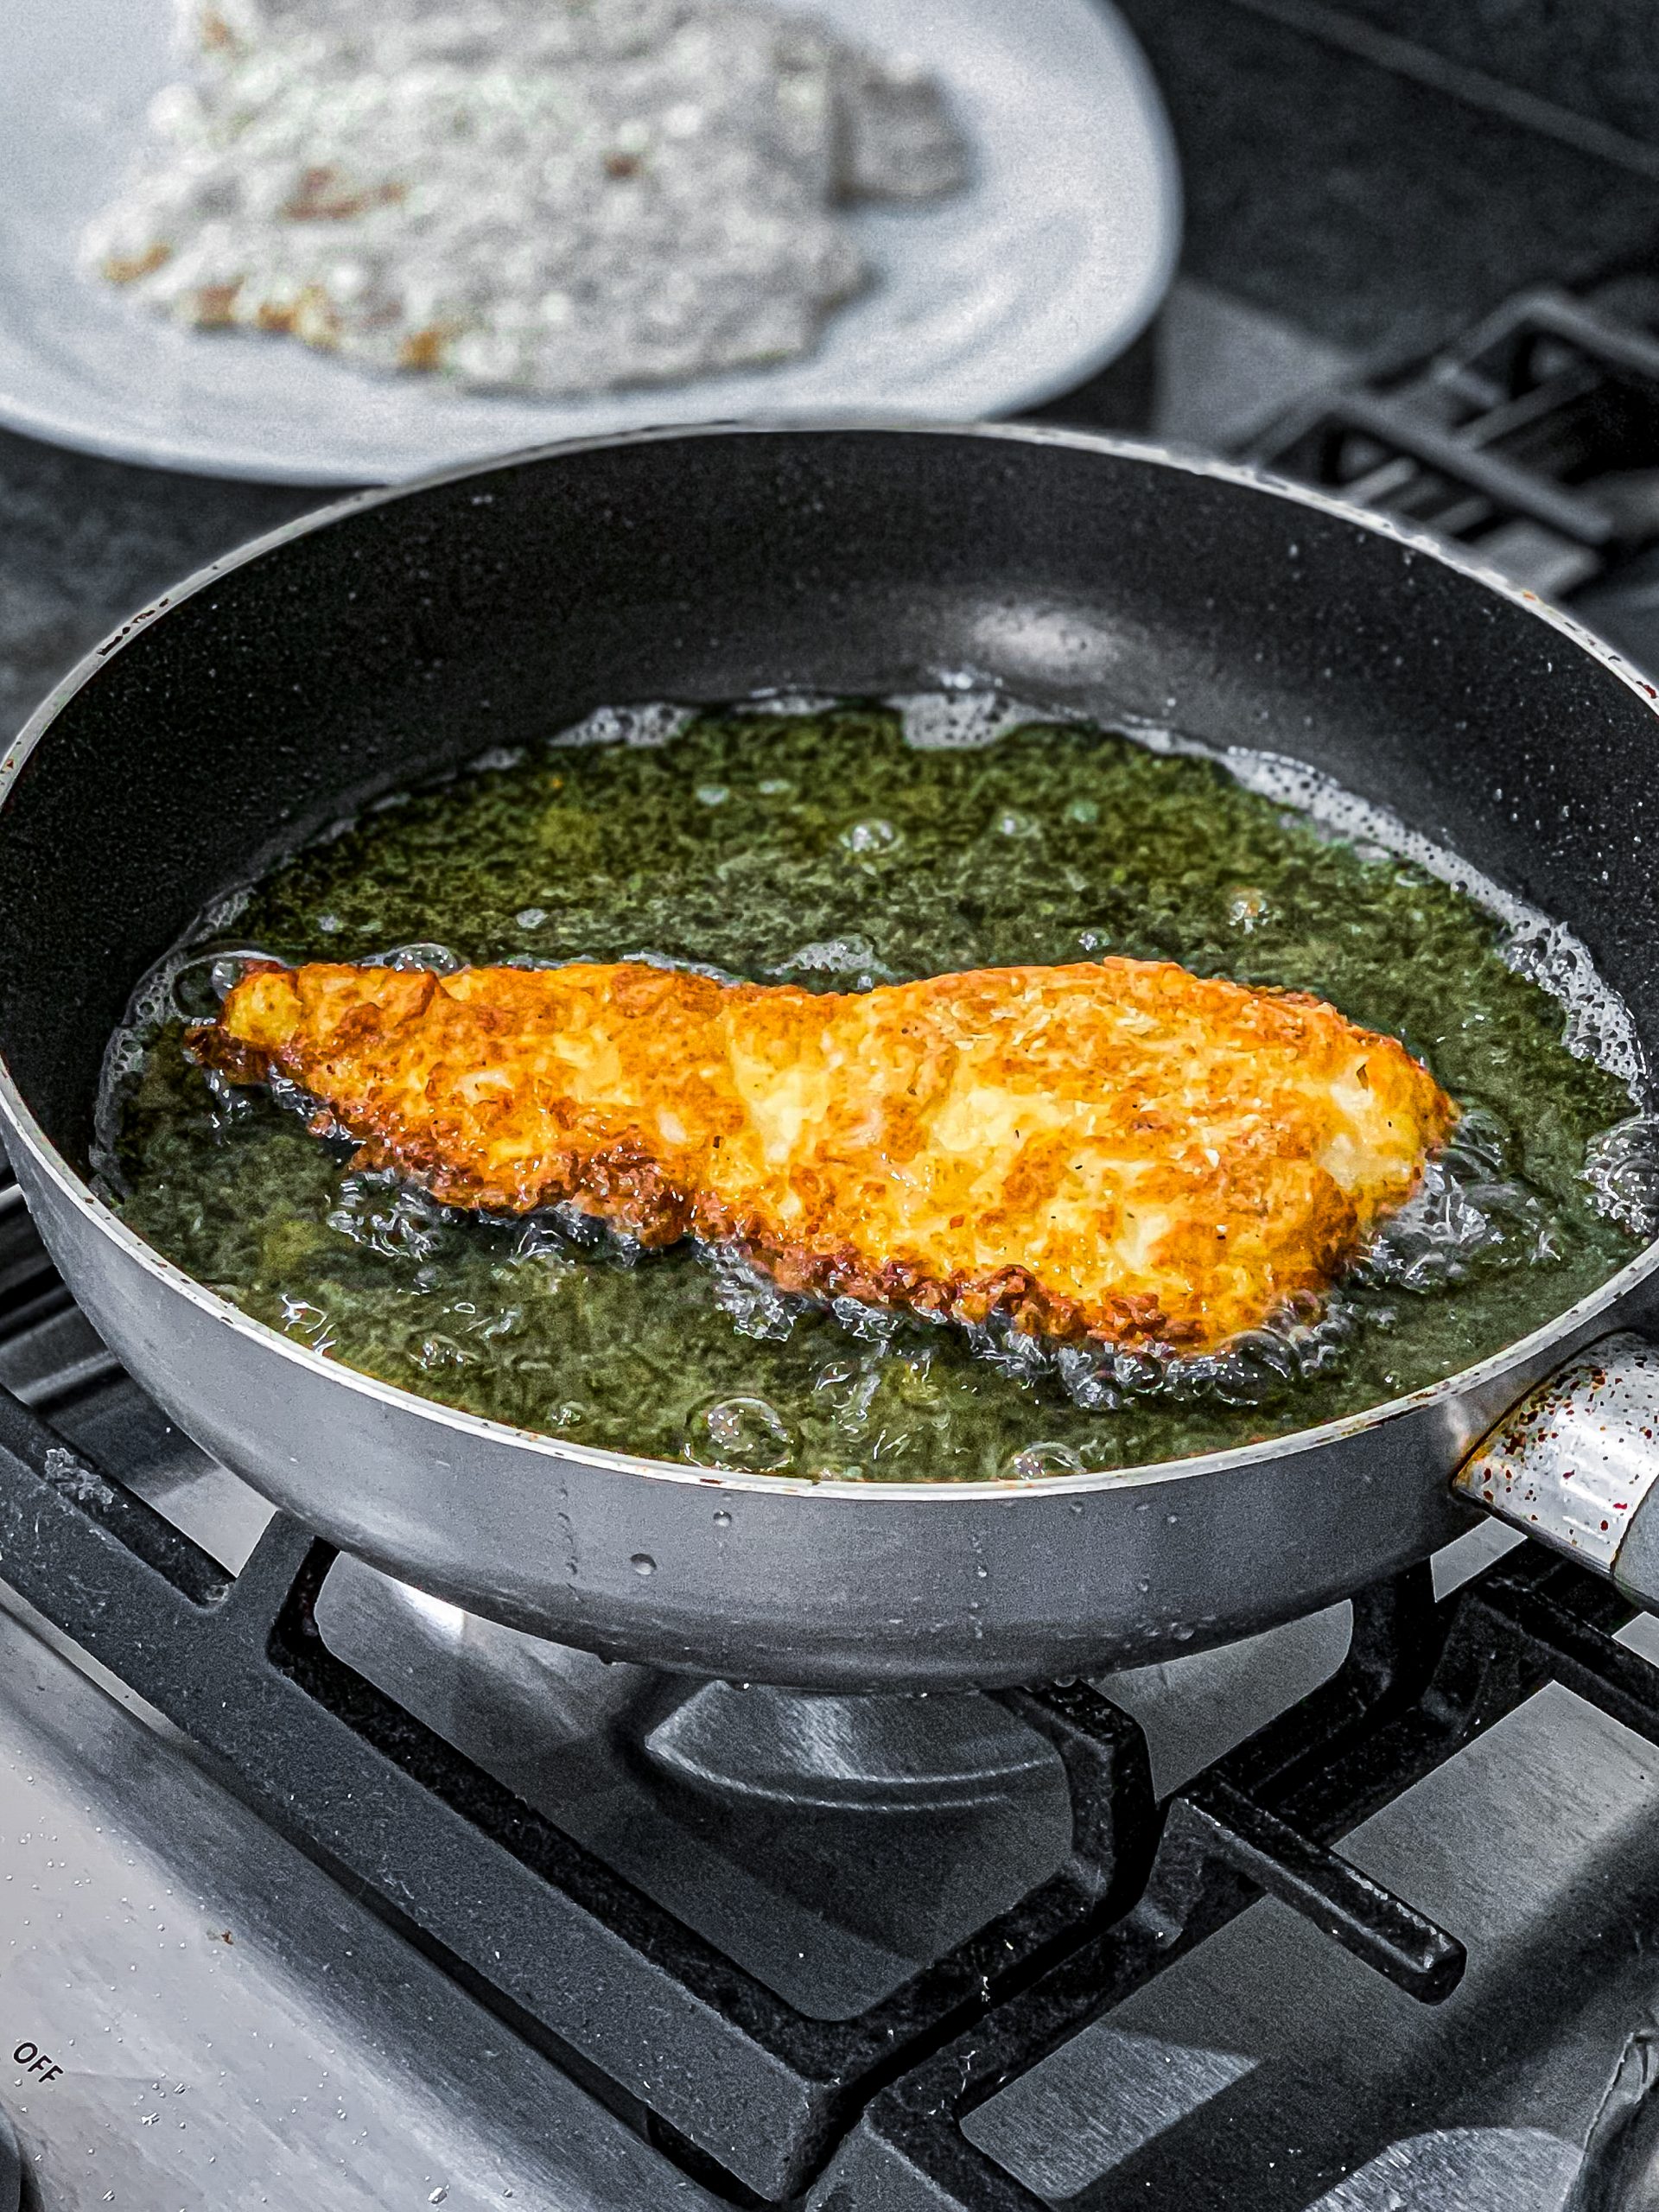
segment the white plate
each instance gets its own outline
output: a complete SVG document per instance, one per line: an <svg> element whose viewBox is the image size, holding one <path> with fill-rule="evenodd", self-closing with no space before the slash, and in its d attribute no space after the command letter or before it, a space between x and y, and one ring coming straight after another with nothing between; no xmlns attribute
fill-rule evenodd
<svg viewBox="0 0 1659 2212"><path fill-rule="evenodd" d="M211 474L318 485L381 481L553 439L675 422L872 412L970 420L1026 407L1078 383L1119 353L1150 319L1172 276L1179 234L1179 184L1168 128L1146 63L1125 26L1102 0L814 0L811 12L878 50L913 54L939 75L974 150L969 188L935 205L859 213L853 224L879 276L870 290L830 319L817 353L791 365L571 401L463 394L413 377L377 378L278 339L178 329L77 270L81 226L118 188L155 90L179 73L168 0L0 0L0 422L54 442L104 454Z"/></svg>

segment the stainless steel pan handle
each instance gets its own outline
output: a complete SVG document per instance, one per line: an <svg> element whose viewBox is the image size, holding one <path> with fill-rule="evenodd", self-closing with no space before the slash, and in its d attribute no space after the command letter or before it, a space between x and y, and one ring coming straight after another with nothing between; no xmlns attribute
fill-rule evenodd
<svg viewBox="0 0 1659 2212"><path fill-rule="evenodd" d="M1457 1494L1610 1578L1634 1604L1659 1612L1659 1347L1627 1331L1610 1336L1586 1348L1516 1405L1478 1444L1453 1479Z"/></svg>

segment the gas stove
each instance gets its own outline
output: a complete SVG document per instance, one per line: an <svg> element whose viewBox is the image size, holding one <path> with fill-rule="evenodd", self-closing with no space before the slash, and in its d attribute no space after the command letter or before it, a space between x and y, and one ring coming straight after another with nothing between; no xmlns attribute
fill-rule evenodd
<svg viewBox="0 0 1659 2212"><path fill-rule="evenodd" d="M1652 2202L1659 2160L1659 1629L1573 1567L1488 1527L1395 1581L1243 1644L1103 1679L989 1694L854 1699L669 1678L550 1646L467 1617L312 1540L205 1458L145 1400L76 1312L7 1182L0 1207L0 2208L531 2206L577 2212L779 2204L824 2212L1024 2212L1046 2205L1239 2212L1573 2212ZM1255 382L1228 395L1231 442L1273 466L1413 517L1592 620L1659 668L1659 288L1633 278L1580 297L1531 291L1441 353L1366 384L1259 329L1225 333ZM1176 318L1216 315L1190 287Z"/></svg>
<svg viewBox="0 0 1659 2212"><path fill-rule="evenodd" d="M473 1619L315 1543L197 1452L141 1396L67 1300L11 1191L0 1221L0 2066L28 2195L35 2206L615 2206L803 2203L818 2212L1077 2204L1567 2207L1644 2156L1659 1990L1645 1940L1659 1929L1658 1635L1602 1584L1486 1529L1392 1584L1245 1644L1111 1678L1011 1694L857 1699L672 1680L557 1649Z"/></svg>

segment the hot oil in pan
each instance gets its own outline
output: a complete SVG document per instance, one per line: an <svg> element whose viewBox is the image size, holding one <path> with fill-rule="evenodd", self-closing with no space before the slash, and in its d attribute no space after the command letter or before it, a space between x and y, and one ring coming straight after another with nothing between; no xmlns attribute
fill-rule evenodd
<svg viewBox="0 0 1659 2212"><path fill-rule="evenodd" d="M937 696L887 707L604 712L565 738L391 801L281 866L170 964L111 1054L105 1172L126 1220L161 1250L265 1323L390 1382L508 1422L653 1456L789 1474L961 1479L1129 1465L1249 1441L1366 1408L1453 1372L1555 1315L1633 1256L1643 1154L1604 1133L1630 1118L1640 1062L1628 1022L1561 933L1491 893L1478 905L1442 856L1385 849L1351 800L1257 754L1224 766L1184 747L1048 722L983 696ZM264 1092L216 1096L180 1052L181 1016L211 1013L214 950L254 947L283 958L448 963L651 958L833 991L986 965L1068 962L1105 952L1178 960L1198 973L1315 992L1360 1023L1399 1036L1465 1108L1457 1142L1331 1302L1222 1357L1166 1368L1144 1357L1053 1357L1014 1338L979 1343L916 1320L794 1306L726 1258L686 1248L641 1258L549 1215L511 1223L463 1217L348 1162Z"/></svg>

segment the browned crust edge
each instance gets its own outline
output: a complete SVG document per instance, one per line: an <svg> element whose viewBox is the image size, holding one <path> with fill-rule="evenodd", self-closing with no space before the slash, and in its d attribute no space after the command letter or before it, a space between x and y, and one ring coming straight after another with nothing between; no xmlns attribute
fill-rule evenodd
<svg viewBox="0 0 1659 2212"><path fill-rule="evenodd" d="M1132 1294L1110 1300L1112 1326L1089 1328L1081 1302L1049 1291L1033 1271L1013 1265L978 1277L960 1271L943 1279L900 1257L870 1269L849 1246L830 1251L767 1239L757 1221L734 1215L716 1200L675 1184L643 1146L621 1143L584 1155L567 1147L550 1155L543 1173L530 1192L497 1188L448 1165L433 1145L359 1133L324 1105L310 1119L314 1133L345 1135L358 1145L353 1166L398 1173L447 1205L517 1215L562 1202L574 1205L650 1249L662 1249L690 1236L729 1248L767 1273L785 1293L826 1300L846 1298L874 1306L901 1307L969 1327L982 1327L1000 1316L1017 1331L1057 1342L1132 1346L1190 1342L1198 1332L1173 1327L1154 1296ZM292 1072L275 1056L233 1038L215 1022L188 1028L183 1041L188 1057L236 1085L254 1085Z"/></svg>

